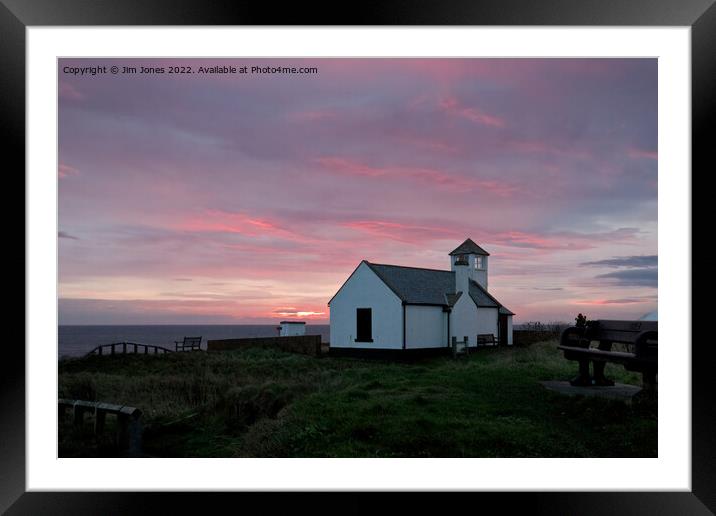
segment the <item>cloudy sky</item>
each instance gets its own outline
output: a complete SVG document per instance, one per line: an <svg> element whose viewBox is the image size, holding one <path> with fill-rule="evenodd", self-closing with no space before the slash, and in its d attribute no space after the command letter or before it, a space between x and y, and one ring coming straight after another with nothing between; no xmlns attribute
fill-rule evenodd
<svg viewBox="0 0 716 516"><path fill-rule="evenodd" d="M655 59L510 59L105 60L59 61L59 302L60 324L271 323L291 316L320 323L328 320L327 302L360 261L449 269L448 253L469 236L490 253L489 290L516 314L516 322L572 320L578 311L593 317L633 318L657 308L657 63ZM62 72L65 66L121 66L313 66L318 74L126 74L74 75Z"/></svg>

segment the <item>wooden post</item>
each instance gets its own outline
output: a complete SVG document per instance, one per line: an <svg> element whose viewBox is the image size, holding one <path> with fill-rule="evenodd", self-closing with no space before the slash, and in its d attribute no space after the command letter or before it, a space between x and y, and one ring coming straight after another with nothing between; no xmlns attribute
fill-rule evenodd
<svg viewBox="0 0 716 516"><path fill-rule="evenodd" d="M111 355L114 355L115 353L115 344L113 344L115 343L111 344Z"/></svg>
<svg viewBox="0 0 716 516"><path fill-rule="evenodd" d="M134 343L134 353L136 354L138 350L137 345L138 344Z"/></svg>
<svg viewBox="0 0 716 516"><path fill-rule="evenodd" d="M126 354L127 344L126 342L123 342L122 345L123 346L122 351L123 354Z"/></svg>
<svg viewBox="0 0 716 516"><path fill-rule="evenodd" d="M104 429L105 423L106 412L99 407L95 407L95 418L94 429L95 435L101 435Z"/></svg>
<svg viewBox="0 0 716 516"><path fill-rule="evenodd" d="M125 407L117 414L118 426L118 446L123 449L127 449L130 456L135 456L141 453L141 422L140 424L141 411L130 407Z"/></svg>
<svg viewBox="0 0 716 516"><path fill-rule="evenodd" d="M590 360L581 358L578 362L579 364L579 371L578 376L571 380L570 383L573 386L592 386L592 378L590 374L590 368L589 366Z"/></svg>
<svg viewBox="0 0 716 516"><path fill-rule="evenodd" d="M147 354L148 354L148 350L149 348L148 346L144 346L144 353Z"/></svg>
<svg viewBox="0 0 716 516"><path fill-rule="evenodd" d="M141 440L142 436L141 423L139 417L132 417L129 422L128 437L128 450L130 456L138 456L141 452Z"/></svg>
<svg viewBox="0 0 716 516"><path fill-rule="evenodd" d="M643 383L642 393L639 393L650 399L656 399L657 395L657 384L656 380L657 374L657 369L645 369L642 374L642 385Z"/></svg>
<svg viewBox="0 0 716 516"><path fill-rule="evenodd" d="M120 413L117 416L117 446L121 449L125 449L128 445L128 416L124 414Z"/></svg>
<svg viewBox="0 0 716 516"><path fill-rule="evenodd" d="M608 379L604 376L604 372L606 364L606 361L598 361L592 360L593 376L593 384L599 386L613 386L614 382ZM610 341L601 340L598 349L605 351L610 351L612 347L612 342Z"/></svg>
<svg viewBox="0 0 716 516"><path fill-rule="evenodd" d="M78 406L80 405L75 404L73 407L73 419L74 425L79 426L83 425L83 418L84 412L83 407Z"/></svg>
<svg viewBox="0 0 716 516"><path fill-rule="evenodd" d="M102 346L99 346L97 349L98 354L101 356L103 352L103 350Z"/></svg>

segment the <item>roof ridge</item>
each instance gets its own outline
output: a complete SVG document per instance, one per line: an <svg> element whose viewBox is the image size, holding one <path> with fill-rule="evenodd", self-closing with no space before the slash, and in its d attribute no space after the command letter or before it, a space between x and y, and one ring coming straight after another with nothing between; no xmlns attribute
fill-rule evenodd
<svg viewBox="0 0 716 516"><path fill-rule="evenodd" d="M367 264L372 265L382 266L389 267L403 268L421 270L432 271L437 272L454 273L454 271L441 269L436 269L420 267L406 266L401 265L387 264L371 262L364 260Z"/></svg>

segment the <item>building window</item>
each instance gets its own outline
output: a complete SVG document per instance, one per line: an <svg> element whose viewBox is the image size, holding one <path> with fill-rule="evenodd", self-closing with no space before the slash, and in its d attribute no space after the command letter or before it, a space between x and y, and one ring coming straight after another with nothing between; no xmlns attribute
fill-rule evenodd
<svg viewBox="0 0 716 516"><path fill-rule="evenodd" d="M357 327L356 334L357 336L355 340L357 342L373 342L372 335L372 308L357 308L356 313L356 321Z"/></svg>
<svg viewBox="0 0 716 516"><path fill-rule="evenodd" d="M475 263L475 269L482 269L484 268L483 257L481 256L476 256Z"/></svg>

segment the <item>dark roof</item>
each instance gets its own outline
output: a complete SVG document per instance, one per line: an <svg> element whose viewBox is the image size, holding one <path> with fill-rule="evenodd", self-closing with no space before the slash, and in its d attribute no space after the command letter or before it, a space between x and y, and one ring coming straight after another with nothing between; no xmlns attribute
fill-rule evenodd
<svg viewBox="0 0 716 516"><path fill-rule="evenodd" d="M440 270L371 263L365 260L360 264L364 263L406 304L420 304L452 307L461 296L462 292L455 292L455 273L451 271ZM500 308L500 313L514 314L505 308L490 294L474 280L470 280L469 294L478 307L487 307ZM344 284L349 281L350 275Z"/></svg>
<svg viewBox="0 0 716 516"><path fill-rule="evenodd" d="M485 307L498 308L502 305L481 286L473 280L470 280L469 287L469 294L478 307Z"/></svg>
<svg viewBox="0 0 716 516"><path fill-rule="evenodd" d="M427 304L453 307L462 293L455 293L455 272L380 264L365 262L391 290L404 302L408 304ZM470 280L469 294L478 307L486 307L499 308L503 306L498 301L474 280Z"/></svg>
<svg viewBox="0 0 716 516"><path fill-rule="evenodd" d="M458 301L462 294L462 292L459 292L455 293L449 293L445 294L446 301L448 306L453 307L457 301Z"/></svg>
<svg viewBox="0 0 716 516"><path fill-rule="evenodd" d="M502 305L499 309L499 314L506 315L515 315L512 311L503 306Z"/></svg>
<svg viewBox="0 0 716 516"><path fill-rule="evenodd" d="M489 256L489 253L484 250L473 241L469 237L459 246L456 249L449 253L449 255L478 254L480 255Z"/></svg>
<svg viewBox="0 0 716 516"><path fill-rule="evenodd" d="M428 304L445 306L447 302L445 294L455 294L455 281L453 272L447 271L380 264L365 262L391 290L403 301L410 304Z"/></svg>

